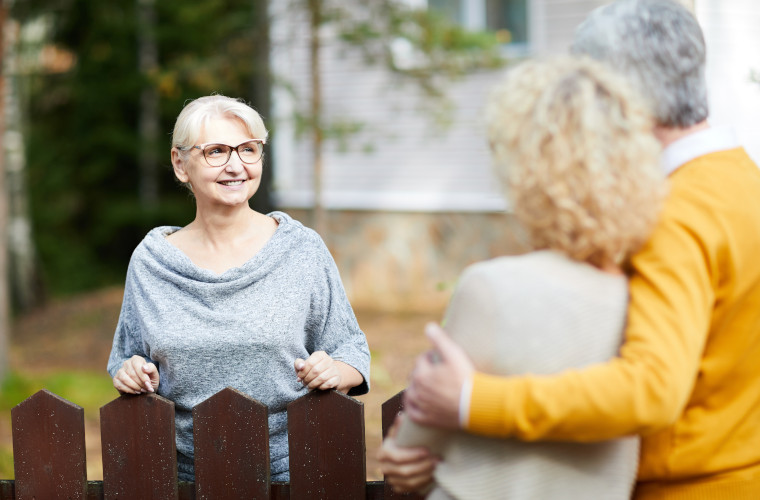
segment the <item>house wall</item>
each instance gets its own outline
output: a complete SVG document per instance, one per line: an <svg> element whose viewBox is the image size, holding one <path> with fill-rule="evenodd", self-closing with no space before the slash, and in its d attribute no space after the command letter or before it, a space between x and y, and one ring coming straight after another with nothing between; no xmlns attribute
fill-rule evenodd
<svg viewBox="0 0 760 500"><path fill-rule="evenodd" d="M342 141L328 141L324 155L324 201L328 211L328 228L323 235L337 263L352 303L361 308L405 310L441 310L446 304L458 275L466 265L489 258L526 251L493 174L482 119L487 93L506 70L478 71L449 84L450 113L432 104L414 84L375 65L367 65L359 51L340 44L329 30L323 31L326 48L322 53L324 110L327 122L360 123L363 129ZM292 118L294 110L307 109L310 90L306 19L294 12L274 13L272 65L278 78L292 90L275 92L276 127L271 136L276 164L274 187L276 204L309 225L312 201L312 151L309 137L296 135L297 124ZM529 6L531 46L535 53L544 54L566 50L574 27L599 1L535 0Z"/></svg>
<svg viewBox="0 0 760 500"><path fill-rule="evenodd" d="M327 228L323 236L339 268L344 285L354 307L362 309L405 311L441 311L450 297L458 276L467 265L499 255L523 253L526 249L512 217L502 213L443 213L333 210L329 212ZM288 213L309 226L311 214L309 210L287 209Z"/></svg>
<svg viewBox="0 0 760 500"><path fill-rule="evenodd" d="M511 216L492 174L482 119L487 93L505 70L476 72L447 86L453 112L447 114L429 103L415 85L374 65L367 65L358 51L342 46L328 30L324 32L327 48L323 53L323 98L327 121L362 124L361 131L341 141L328 141L324 158L324 202L329 211L329 227L324 236L334 255L353 303L358 307L405 309L439 309L444 307L456 277L467 264L490 257L524 251ZM708 76L712 124L735 124L750 154L757 158L760 151L760 85L749 82L752 68L760 72L760 65L752 50L760 45L760 2L752 0L699 0L691 2L704 28L708 46ZM310 93L306 22L296 11L274 16L272 66L282 85L275 95L275 128L272 132L273 153L276 160L275 199L279 207L309 223L308 207L312 205L311 146L309 136L298 136L292 114L294 109L306 109ZM531 0L529 11L531 55L543 55L567 51L575 28L591 10L607 2L589 0ZM444 115L451 121L444 127L434 117ZM288 2L272 2L274 9Z"/></svg>
<svg viewBox="0 0 760 500"><path fill-rule="evenodd" d="M703 29L707 48L707 68L706 72L710 110L710 124L717 126L732 126L736 131L739 139L756 162L760 162L760 72L760 59L758 52L760 41L760 3L755 0L695 0L696 15ZM752 80L753 71L756 75L756 81Z"/></svg>

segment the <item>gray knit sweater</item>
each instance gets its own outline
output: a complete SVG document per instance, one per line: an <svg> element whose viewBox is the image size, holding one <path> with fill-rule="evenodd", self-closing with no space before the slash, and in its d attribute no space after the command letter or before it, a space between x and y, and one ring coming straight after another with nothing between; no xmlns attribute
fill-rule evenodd
<svg viewBox="0 0 760 500"><path fill-rule="evenodd" d="M112 377L126 360L136 353L155 363L161 375L157 393L175 402L176 434L180 479L194 480L193 457L192 408L229 385L268 406L272 480L288 480L287 404L308 392L297 379L293 366L295 358L307 358L313 351L324 350L334 359L343 361L357 369L365 380L348 394L356 395L368 392L370 356L366 339L359 327L345 293L334 261L318 234L281 212L272 212L279 225L272 237L256 255L240 267L218 274L194 265L186 255L167 241L165 237L180 228L164 226L151 230L135 250L129 264L122 307L107 368Z"/></svg>

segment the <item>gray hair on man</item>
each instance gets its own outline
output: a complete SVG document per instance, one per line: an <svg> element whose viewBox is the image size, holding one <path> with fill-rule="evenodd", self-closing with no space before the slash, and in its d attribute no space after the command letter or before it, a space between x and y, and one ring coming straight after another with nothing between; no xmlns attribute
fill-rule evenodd
<svg viewBox="0 0 760 500"><path fill-rule="evenodd" d="M621 0L596 9L577 28L571 51L576 54L586 54L609 65L627 77L649 102L658 125L671 128L685 128L704 121L708 115L707 93L705 75L705 43L701 28L694 16L687 8L673 0Z"/></svg>

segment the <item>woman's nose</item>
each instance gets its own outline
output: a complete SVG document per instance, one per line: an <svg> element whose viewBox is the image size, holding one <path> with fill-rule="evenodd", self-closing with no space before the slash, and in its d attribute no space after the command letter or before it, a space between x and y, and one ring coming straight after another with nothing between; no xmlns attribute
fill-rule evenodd
<svg viewBox="0 0 760 500"><path fill-rule="evenodd" d="M239 154L235 149L231 154L230 158L225 166L225 170L232 171L238 171L243 169L243 163L239 156Z"/></svg>

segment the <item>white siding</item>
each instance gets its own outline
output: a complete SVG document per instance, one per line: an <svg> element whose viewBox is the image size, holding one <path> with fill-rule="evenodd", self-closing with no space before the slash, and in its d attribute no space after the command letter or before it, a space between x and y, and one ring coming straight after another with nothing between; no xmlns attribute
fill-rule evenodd
<svg viewBox="0 0 760 500"><path fill-rule="evenodd" d="M695 7L697 16L703 28L707 46L707 76L710 111L710 122L714 125L730 125L735 128L740 139L749 153L757 162L760 158L760 83L750 81L750 76L753 70L760 73L760 58L757 53L760 46L760 3L755 0L695 0Z"/></svg>
<svg viewBox="0 0 760 500"><path fill-rule="evenodd" d="M531 41L535 54L539 55L554 54L566 52L573 38L575 29L594 8L609 3L601 0L533 0L530 5L531 29L532 34Z"/></svg>
<svg viewBox="0 0 760 500"><path fill-rule="evenodd" d="M324 160L324 200L327 207L334 209L373 209L407 211L495 211L505 207L492 172L482 121L482 112L489 89L499 79L501 71L475 73L450 85L449 93L453 106L453 125L447 128L436 126L420 92L413 84L374 65L366 65L358 51L340 44L325 30L326 47L323 53L323 99L326 120L362 123L362 132L348 138L345 151L333 140L327 142ZM735 124L749 152L757 159L760 155L760 85L749 81L751 69L760 70L760 58L755 57L760 38L760 2L753 0L696 0L696 12L704 28L708 46L708 77L712 124ZM272 132L273 153L276 157L275 194L278 205L285 207L308 207L312 204L311 145L310 136L296 137L291 117L293 108L307 109L310 93L306 19L300 18L298 11L274 13L272 62L275 75L294 89L292 96L280 88L274 98L276 126ZM529 6L531 53L542 55L565 52L570 44L575 28L591 10L608 2L597 0L532 0ZM272 2L274 9L283 8L288 2Z"/></svg>
<svg viewBox="0 0 760 500"><path fill-rule="evenodd" d="M501 71L477 72L451 84L449 90L452 106L452 126L437 126L420 91L411 83L376 66L366 65L358 52L337 42L325 31L326 48L323 52L323 99L326 119L363 123L363 131L348 138L348 149L342 151L336 141L327 142L324 160L324 200L327 208L432 211L501 211L505 205L492 173L482 120L482 112L489 89L499 78ZM308 207L312 204L311 137L296 138L290 116L294 106L307 109L310 92L306 21L291 12L285 15L274 13L272 64L276 74L295 89L296 101L280 89L275 95L275 113L277 125L272 138L276 158L275 195L279 206ZM576 24L600 1L535 0L531 6L531 45L540 48L541 53L566 50ZM543 29L536 24L553 23Z"/></svg>
<svg viewBox="0 0 760 500"><path fill-rule="evenodd" d="M499 76L496 72L475 74L454 84L450 90L454 101L453 127L438 127L431 112L422 109L425 103L415 85L374 65L365 64L359 52L330 39L326 32L328 47L323 53L323 95L325 119L362 123L363 131L349 137L347 150L341 150L337 141L328 141L325 152L324 200L328 208L341 208L438 211L499 210L505 206L490 172L490 162L481 120L481 113L487 91ZM279 26L273 62L280 74L294 86L300 103L292 103L282 91L276 97L278 126L273 132L277 169L275 188L279 205L292 207L309 206L312 200L311 143L308 135L297 140L288 128L288 109L292 104L307 108L310 93L308 55L303 23L290 17L287 27Z"/></svg>

